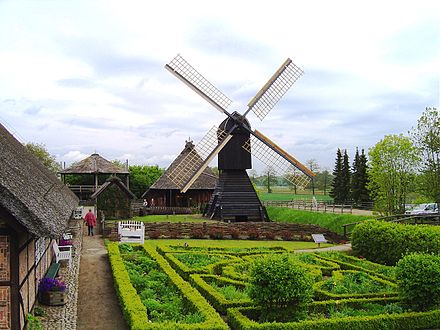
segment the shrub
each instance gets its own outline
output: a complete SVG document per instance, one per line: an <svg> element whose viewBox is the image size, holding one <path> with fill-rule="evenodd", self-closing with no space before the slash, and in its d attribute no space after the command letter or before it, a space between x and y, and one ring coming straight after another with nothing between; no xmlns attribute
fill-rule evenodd
<svg viewBox="0 0 440 330"><path fill-rule="evenodd" d="M396 267L396 271L398 286L398 290L403 302L409 307L416 310L426 310L435 306L440 305L440 256L420 253L414 253L406 256L397 263Z"/></svg>
<svg viewBox="0 0 440 330"><path fill-rule="evenodd" d="M433 253L440 251L440 227L424 225L405 225L374 220L370 220L359 224L355 227L352 233L352 246L354 255L360 255L372 261L383 264L394 265L406 254L414 252Z"/></svg>
<svg viewBox="0 0 440 330"><path fill-rule="evenodd" d="M313 281L309 276L306 269L297 261L284 254L275 254L256 259L250 271L250 278L249 295L258 305L265 306L284 306L288 305L293 306L300 306L311 300L313 293L312 285Z"/></svg>
<svg viewBox="0 0 440 330"><path fill-rule="evenodd" d="M153 231L150 233L148 235L150 239L157 239L161 236L161 232L157 230L156 230L154 231Z"/></svg>
<svg viewBox="0 0 440 330"><path fill-rule="evenodd" d="M233 228L231 229L230 230L230 234L232 239L239 239L240 235L240 231L238 229L234 228Z"/></svg>
<svg viewBox="0 0 440 330"><path fill-rule="evenodd" d="M286 241L291 241L293 238L292 232L287 230L285 230L280 233L281 238Z"/></svg>
<svg viewBox="0 0 440 330"><path fill-rule="evenodd" d="M190 238L192 238L199 239L204 238L205 235L203 230L199 228L192 228L190 232Z"/></svg>
<svg viewBox="0 0 440 330"><path fill-rule="evenodd" d="M270 240L274 240L275 238L275 234L272 232L265 232L264 237L266 238L264 239Z"/></svg>
<svg viewBox="0 0 440 330"><path fill-rule="evenodd" d="M180 233L177 231L171 231L168 233L168 237L171 239L175 239L180 237Z"/></svg>
<svg viewBox="0 0 440 330"><path fill-rule="evenodd" d="M248 238L252 240L256 240L258 239L260 234L259 234L258 230L252 228L247 231Z"/></svg>
<svg viewBox="0 0 440 330"><path fill-rule="evenodd" d="M209 228L208 234L211 239L223 239L223 235L224 236L222 229L212 228L210 230Z"/></svg>

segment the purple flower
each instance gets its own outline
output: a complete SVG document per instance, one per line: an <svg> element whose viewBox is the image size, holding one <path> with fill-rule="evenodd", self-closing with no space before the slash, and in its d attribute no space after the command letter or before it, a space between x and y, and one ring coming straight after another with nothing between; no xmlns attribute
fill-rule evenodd
<svg viewBox="0 0 440 330"><path fill-rule="evenodd" d="M57 245L61 246L72 245L72 240L68 240L60 239L59 242L59 244Z"/></svg>
<svg viewBox="0 0 440 330"><path fill-rule="evenodd" d="M64 282L57 279L48 278L44 278L39 281L39 287L38 285L39 292L57 291L64 292L66 289L66 285Z"/></svg>

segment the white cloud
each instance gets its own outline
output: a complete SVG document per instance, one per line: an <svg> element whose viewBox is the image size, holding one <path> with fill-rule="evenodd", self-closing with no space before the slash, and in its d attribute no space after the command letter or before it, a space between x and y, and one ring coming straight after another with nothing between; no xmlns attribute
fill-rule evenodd
<svg viewBox="0 0 440 330"><path fill-rule="evenodd" d="M405 132L412 127L425 106L438 106L440 99L440 36L439 21L440 3L436 1L419 1L416 5L409 1L371 1L367 3L344 1L285 2L239 1L226 0L220 3L205 3L193 0L144 2L139 0L126 3L118 1L33 2L25 1L0 1L0 119L8 122L26 141L43 142L50 151L66 161L97 151L108 159L129 159L130 163L157 163L165 168L182 149L189 135L197 142L209 128L220 123L225 117L166 71L163 66L179 52L209 80L235 102L231 110L244 111L249 100L262 86L287 56L305 70L305 74L262 123L250 114L251 125L274 139L280 145L303 161L314 158L331 168L337 147L352 149L358 146L367 148L382 138L383 134Z"/></svg>

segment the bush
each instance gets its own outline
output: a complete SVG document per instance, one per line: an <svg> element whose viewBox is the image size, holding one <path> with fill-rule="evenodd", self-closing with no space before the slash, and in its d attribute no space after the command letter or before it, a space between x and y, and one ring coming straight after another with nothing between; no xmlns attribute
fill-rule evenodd
<svg viewBox="0 0 440 330"><path fill-rule="evenodd" d="M406 254L414 252L431 253L437 253L440 249L440 227L424 225L406 225L373 220L357 224L352 233L351 241L354 255L361 255L371 261L388 265L394 265Z"/></svg>
<svg viewBox="0 0 440 330"><path fill-rule="evenodd" d="M247 231L248 239L253 240L257 240L259 238L260 232L259 234L258 230L252 228Z"/></svg>
<svg viewBox="0 0 440 330"><path fill-rule="evenodd" d="M161 234L161 232L157 230L156 230L154 231L153 231L148 235L150 239L156 239L160 238Z"/></svg>
<svg viewBox="0 0 440 330"><path fill-rule="evenodd" d="M240 235L240 231L238 229L234 228L233 227L230 231L231 238L234 239L239 239Z"/></svg>
<svg viewBox="0 0 440 330"><path fill-rule="evenodd" d="M199 239L204 238L205 235L203 230L199 228L192 228L190 232L190 238Z"/></svg>
<svg viewBox="0 0 440 330"><path fill-rule="evenodd" d="M286 254L280 255L275 254L256 259L250 271L250 278L249 295L258 305L265 306L293 306L300 306L311 300L313 293L312 285L313 281L309 276L306 269L299 262L292 259Z"/></svg>
<svg viewBox="0 0 440 330"><path fill-rule="evenodd" d="M440 306L440 255L435 255L414 253L406 256L397 263L396 270L399 294L400 294L403 302L409 307L415 310L423 311L436 306Z"/></svg>
<svg viewBox="0 0 440 330"><path fill-rule="evenodd" d="M211 239L223 239L224 235L222 229L212 228L210 230L209 228L208 234Z"/></svg>
<svg viewBox="0 0 440 330"><path fill-rule="evenodd" d="M291 241L293 238L292 232L287 230L285 230L280 233L281 238L286 241Z"/></svg>

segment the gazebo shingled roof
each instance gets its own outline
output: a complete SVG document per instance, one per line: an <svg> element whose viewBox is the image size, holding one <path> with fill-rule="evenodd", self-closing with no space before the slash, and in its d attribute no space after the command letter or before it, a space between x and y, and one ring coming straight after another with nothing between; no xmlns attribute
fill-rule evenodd
<svg viewBox="0 0 440 330"><path fill-rule="evenodd" d="M167 173L173 170L188 153L194 148L194 144L190 141L186 141L185 147L181 153L178 156L170 165L163 174L150 188L150 190L157 189L179 189L168 177ZM218 178L212 171L210 167L207 167L199 177L189 189L194 189L192 190L201 189L214 189L217 183Z"/></svg>
<svg viewBox="0 0 440 330"><path fill-rule="evenodd" d="M39 237L50 237L55 238L61 236L67 225L72 212L78 204L78 198L51 172L0 124L0 207L5 209L23 226L31 233Z"/></svg>
<svg viewBox="0 0 440 330"><path fill-rule="evenodd" d="M72 166L58 173L62 174L129 174L128 170L122 169L109 161L105 159L98 154L96 152L90 156L84 159Z"/></svg>

